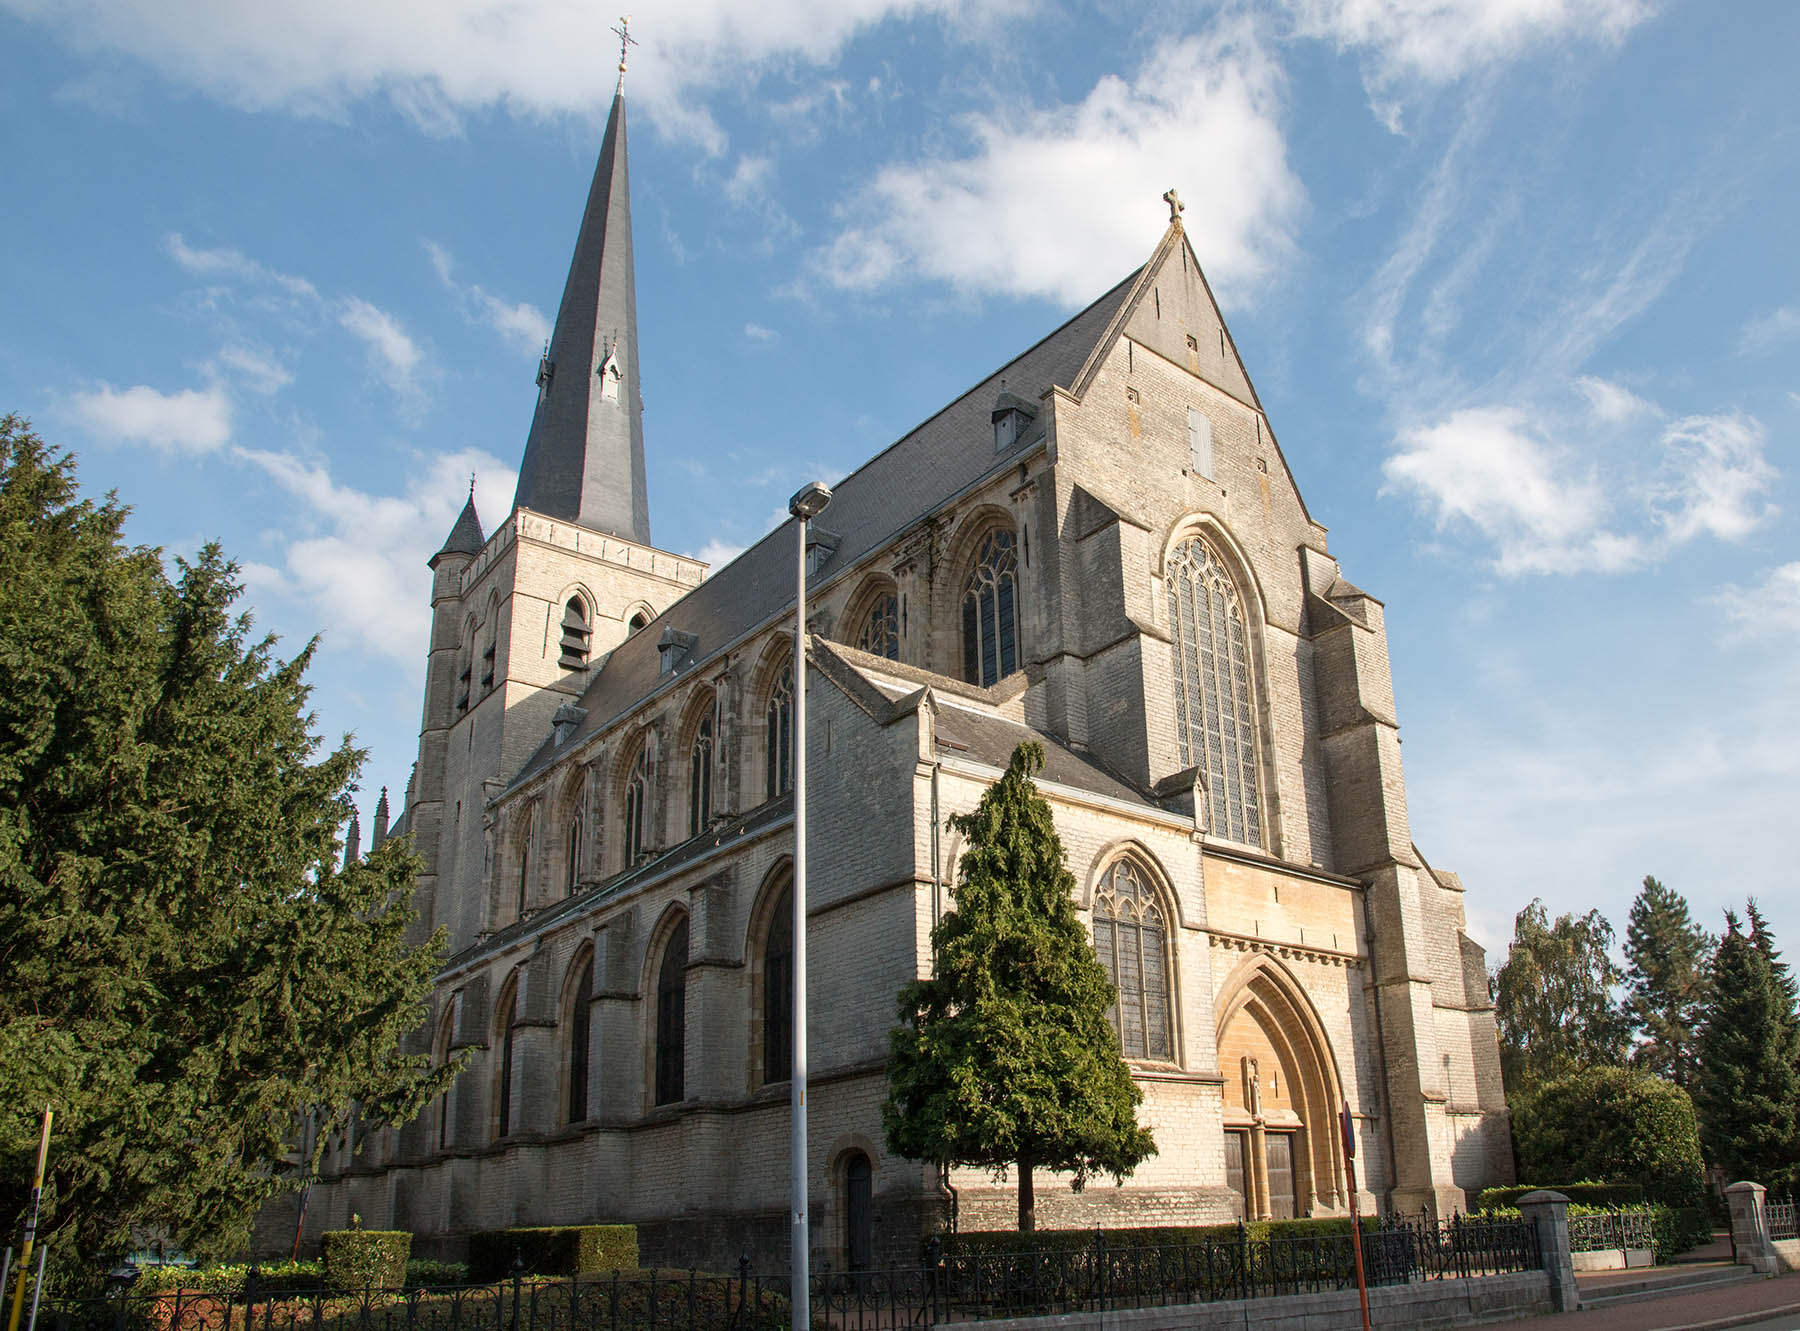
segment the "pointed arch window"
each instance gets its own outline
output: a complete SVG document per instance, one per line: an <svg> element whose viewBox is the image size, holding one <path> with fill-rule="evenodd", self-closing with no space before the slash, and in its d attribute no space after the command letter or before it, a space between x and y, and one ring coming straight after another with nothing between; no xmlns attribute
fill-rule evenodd
<svg viewBox="0 0 1800 1331"><path fill-rule="evenodd" d="M472 614L466 620L458 655L458 675L456 687L456 708L459 715L468 712L471 697L472 661L476 631L476 622Z"/></svg>
<svg viewBox="0 0 1800 1331"><path fill-rule="evenodd" d="M712 813L712 773L716 732L717 702L715 698L709 705L698 726L690 753L689 836L697 836L706 829L710 822Z"/></svg>
<svg viewBox="0 0 1800 1331"><path fill-rule="evenodd" d="M1018 668L1017 555L1015 534L1008 528L996 528L982 539L974 565L965 584L962 608L963 662L965 680L987 688Z"/></svg>
<svg viewBox="0 0 1800 1331"><path fill-rule="evenodd" d="M566 1112L568 1123L582 1122L588 1116L589 1049L591 1037L591 1004L593 996L593 957L591 952L584 957L579 978L570 1001L568 1017L569 1043L568 1047Z"/></svg>
<svg viewBox="0 0 1800 1331"><path fill-rule="evenodd" d="M893 660L899 660L899 602L897 593L888 593L877 597L870 609L862 627L857 645L860 650Z"/></svg>
<svg viewBox="0 0 1800 1331"><path fill-rule="evenodd" d="M1213 549L1197 537L1179 545L1170 558L1166 581L1173 654L1177 731L1182 764L1201 768L1205 774L1208 804L1207 828L1218 835L1255 846L1262 843L1255 724L1247 633L1237 589Z"/></svg>
<svg viewBox="0 0 1800 1331"><path fill-rule="evenodd" d="M772 799L792 788L794 676L791 660L783 666L772 687L766 711L766 749L767 759L766 790L767 798Z"/></svg>
<svg viewBox="0 0 1800 1331"><path fill-rule="evenodd" d="M587 663L591 638L591 622L584 600L579 596L572 596L566 602L561 625L560 654L559 664L565 669L583 669Z"/></svg>
<svg viewBox="0 0 1800 1331"><path fill-rule="evenodd" d="M572 816L568 837L566 861L565 896L572 896L578 888L582 866L583 818L578 808Z"/></svg>
<svg viewBox="0 0 1800 1331"><path fill-rule="evenodd" d="M520 825L517 888L517 913L522 916L528 908L529 896L531 860L531 842L534 827L528 816Z"/></svg>
<svg viewBox="0 0 1800 1331"><path fill-rule="evenodd" d="M497 1009L498 1015L495 1037L499 1050L499 1056L496 1076L495 1138L504 1138L513 1131L512 1088L515 1052L514 1029L516 1014L517 989L516 980L508 982Z"/></svg>
<svg viewBox="0 0 1800 1331"><path fill-rule="evenodd" d="M456 999L454 993L448 1002L439 1026L433 1049L433 1067L441 1068L448 1063L453 1042ZM437 1105L437 1150L449 1149L453 1139L453 1130L450 1089L448 1085L439 1095Z"/></svg>
<svg viewBox="0 0 1800 1331"><path fill-rule="evenodd" d="M1121 860L1107 870L1096 893L1092 918L1095 950L1118 994L1108 1014L1119 1036L1124 1056L1137 1059L1168 1060L1173 1056L1167 976L1167 929L1162 909L1142 870L1129 860Z"/></svg>
<svg viewBox="0 0 1800 1331"><path fill-rule="evenodd" d="M764 946L762 1027L763 1079L765 1084L790 1080L792 1073L793 1039L793 899L791 886L780 893L770 916Z"/></svg>
<svg viewBox="0 0 1800 1331"><path fill-rule="evenodd" d="M646 743L639 749L627 779L625 793L624 836L626 867L632 867L644 859L648 842L649 749Z"/></svg>
<svg viewBox="0 0 1800 1331"><path fill-rule="evenodd" d="M684 917L674 928L664 949L658 972L656 1028L654 1059L654 1105L676 1103L684 1098L685 1041L685 980L688 957L689 929Z"/></svg>

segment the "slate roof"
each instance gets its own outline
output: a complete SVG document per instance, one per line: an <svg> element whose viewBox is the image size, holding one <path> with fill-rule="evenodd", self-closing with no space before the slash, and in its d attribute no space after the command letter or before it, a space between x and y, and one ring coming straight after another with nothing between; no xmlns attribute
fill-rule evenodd
<svg viewBox="0 0 1800 1331"><path fill-rule="evenodd" d="M997 716L980 714L952 705L940 705L933 727L938 748L948 756L963 756L1005 770L1018 744L1034 740L1044 748L1045 764L1035 779L1058 784L1139 806L1161 807L1090 754L1079 752L1026 724Z"/></svg>
<svg viewBox="0 0 1800 1331"><path fill-rule="evenodd" d="M463 554L473 557L479 555L485 544L485 540L471 490L470 495L442 547L428 562L428 566L435 570L440 559L447 554Z"/></svg>
<svg viewBox="0 0 1800 1331"><path fill-rule="evenodd" d="M1032 400L1072 382L1111 323L1139 274L1135 272L1039 342L991 374L840 482L818 524L841 537L836 551L811 582L819 589L871 552L889 543L924 515L987 478L1016 466L1016 452L995 454L991 414L1002 389ZM786 522L711 575L649 625L616 648L579 698L588 716L560 747L547 739L510 785L527 780L590 735L607 729L668 680L660 677L657 645L664 625L693 634L699 639L676 678L683 677L760 626L793 608L795 556L793 529Z"/></svg>

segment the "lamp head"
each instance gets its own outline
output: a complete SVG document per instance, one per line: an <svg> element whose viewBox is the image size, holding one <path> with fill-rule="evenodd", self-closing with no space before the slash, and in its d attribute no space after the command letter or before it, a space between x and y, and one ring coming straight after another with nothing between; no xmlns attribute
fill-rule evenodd
<svg viewBox="0 0 1800 1331"><path fill-rule="evenodd" d="M789 513L802 521L809 521L823 511L830 502L832 495L830 488L816 481L805 486L792 497L789 504Z"/></svg>

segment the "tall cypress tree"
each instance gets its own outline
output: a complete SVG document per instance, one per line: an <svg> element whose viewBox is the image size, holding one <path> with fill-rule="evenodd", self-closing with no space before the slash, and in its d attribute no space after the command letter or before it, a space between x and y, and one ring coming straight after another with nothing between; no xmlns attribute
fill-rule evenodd
<svg viewBox="0 0 1800 1331"><path fill-rule="evenodd" d="M1764 950L1743 932L1735 912L1726 912L1727 929L1715 953L1708 1000L1698 1039L1697 1105L1706 1155L1733 1180L1748 1179L1776 1188L1792 1188L1800 1160L1800 1036L1793 1023L1791 1005Z"/></svg>
<svg viewBox="0 0 1800 1331"><path fill-rule="evenodd" d="M1624 975L1627 988L1626 1012L1642 1037L1631 1057L1636 1066L1691 1090L1695 1075L1694 1041L1714 942L1691 918L1685 898L1652 876L1647 876L1630 912L1624 949L1628 964Z"/></svg>
<svg viewBox="0 0 1800 1331"><path fill-rule="evenodd" d="M899 996L900 1025L892 1034L884 1123L889 1147L905 1158L1018 1171L1018 1229L1035 1229L1033 1169L1068 1171L1077 1189L1096 1171L1122 1179L1156 1149L1150 1133L1134 1121L1141 1093L1132 1081L1107 1011L1116 996L1073 905L1074 884L1047 804L1030 778L1044 761L1041 745L1020 744L1003 777L985 792L975 811L948 820L967 840L953 894L956 905L932 931L936 961L931 978L906 984Z"/></svg>

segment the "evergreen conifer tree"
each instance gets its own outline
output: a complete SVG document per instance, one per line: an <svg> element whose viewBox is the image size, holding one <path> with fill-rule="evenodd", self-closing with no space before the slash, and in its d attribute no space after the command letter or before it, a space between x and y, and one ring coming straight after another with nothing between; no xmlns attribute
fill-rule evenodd
<svg viewBox="0 0 1800 1331"><path fill-rule="evenodd" d="M1792 1019L1792 1008L1764 949L1743 932L1736 914L1727 911L1727 929L1717 948L1698 1044L1697 1108L1700 1116L1702 1142L1710 1162L1723 1168L1730 1181L1749 1180L1783 1190L1794 1187L1800 1149L1800 1038Z"/></svg>
<svg viewBox="0 0 1800 1331"><path fill-rule="evenodd" d="M1776 945L1773 933L1752 897L1745 902L1749 939L1767 961L1790 1026L1800 1030L1800 1011L1796 1009L1800 998L1800 986L1790 968L1781 957Z"/></svg>
<svg viewBox="0 0 1800 1331"><path fill-rule="evenodd" d="M310 1111L323 1141L359 1120L365 1130L413 1115L452 1073L400 1052L400 1037L418 1025L442 944L409 945L410 893L418 863L404 838L339 869L337 835L362 754L347 741L326 751L312 732L304 676L313 646L284 662L232 607L239 591L234 568L213 545L166 577L159 551L125 544L123 506L79 499L69 456L53 454L19 419L0 418L0 987L0 1223L14 1224L26 1196L41 1106L56 1108L44 1209L52 1265L87 1273L150 1236L197 1255L240 1249L257 1206L295 1181L294 1129Z"/></svg>
<svg viewBox="0 0 1800 1331"><path fill-rule="evenodd" d="M1646 876L1630 911L1624 949L1628 964L1624 975L1627 989L1626 1012L1642 1037L1631 1055L1637 1067L1690 1089L1695 1079L1694 1040L1713 946L1711 937L1692 920L1684 897L1652 876Z"/></svg>
<svg viewBox="0 0 1800 1331"><path fill-rule="evenodd" d="M1045 760L1041 746L1030 742L1017 748L1006 772L971 812L948 820L967 840L953 894L956 905L932 931L935 959L932 978L908 983L899 996L900 1025L893 1033L884 1121L889 1148L908 1159L1018 1171L1018 1221L1021 1232L1035 1229L1033 1169L1068 1171L1078 1189L1097 1171L1121 1180L1156 1149L1150 1133L1134 1121L1141 1093L1132 1081L1107 1012L1116 997L1073 904L1074 884L1048 807L1030 778Z"/></svg>

